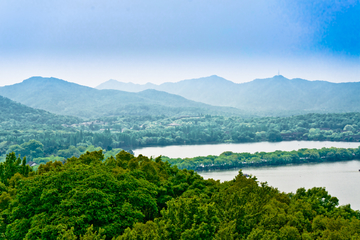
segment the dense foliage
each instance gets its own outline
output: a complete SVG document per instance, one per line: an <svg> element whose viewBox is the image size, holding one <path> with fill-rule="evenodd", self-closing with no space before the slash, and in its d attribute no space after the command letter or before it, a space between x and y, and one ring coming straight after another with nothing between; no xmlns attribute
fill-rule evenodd
<svg viewBox="0 0 360 240"><path fill-rule="evenodd" d="M71 134L76 134L77 130L64 127L64 124L67 125L77 124L81 122L79 118L57 115L41 110L28 107L0 96L0 155L5 161L5 153L9 153L13 151L24 156L28 156L28 161L35 157L43 156L62 148L67 148L64 140ZM34 139L41 140L41 142Z"/></svg>
<svg viewBox="0 0 360 240"><path fill-rule="evenodd" d="M70 157L66 163L52 162L40 166L37 171L25 171L13 153L7 156L7 160L0 164L0 169L5 169L0 185L0 239L162 239L360 239L360 213L351 209L349 205L337 207L338 199L329 195L324 188L298 189L296 193L282 193L264 183L258 183L255 177L246 177L240 172L234 180L222 183L211 179L205 180L192 170L180 170L157 158L153 160L143 156L136 157L123 151L113 157L105 159L101 151L85 153L79 157Z"/></svg>
<svg viewBox="0 0 360 240"><path fill-rule="evenodd" d="M249 118L214 116L207 115L203 116L164 117L158 116L104 118L94 122L88 122L86 126L82 125L73 125L74 128L83 126L84 131L89 130L97 134L92 135L96 138L92 143L95 145L102 143L101 147L106 148L109 143L111 147L126 148L135 148L148 146L182 144L194 144L236 142L234 143L246 142L297 140L360 141L360 113L346 113L344 114L311 114L280 118L280 117Z"/></svg>
<svg viewBox="0 0 360 240"><path fill-rule="evenodd" d="M121 149L134 149L139 147L192 144L221 143L232 143L270 141L310 140L347 141L360 141L360 113L330 114L311 114L288 117L245 118L235 117L213 116L207 115L174 117L158 116L131 116L113 117L84 121L74 118L54 115L43 111L37 110L25 114L22 109L23 105L19 104L10 111L0 112L0 142L0 160L4 161L6 153L14 152L22 156L26 156L29 161L44 163L48 161L62 160L72 156L79 156L87 151L93 151L100 148L114 155ZM25 117L17 117L17 112L22 113Z"/></svg>
<svg viewBox="0 0 360 240"><path fill-rule="evenodd" d="M356 148L340 148L330 147L332 148L310 149L302 149L290 151L282 151L278 150L274 152L257 152L253 154L244 152L245 153L234 153L229 151L225 152L218 156L211 155L207 156L202 156L191 158L169 158L165 156L161 156L163 161L167 161L181 169L192 169L197 171L221 169L240 168L259 166L264 166L307 163L317 162L346 161L356 159L360 159L360 147Z"/></svg>

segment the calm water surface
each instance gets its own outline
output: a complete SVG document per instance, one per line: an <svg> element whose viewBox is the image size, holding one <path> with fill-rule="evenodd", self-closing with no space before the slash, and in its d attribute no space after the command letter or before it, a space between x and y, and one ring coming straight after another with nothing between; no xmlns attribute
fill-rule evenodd
<svg viewBox="0 0 360 240"><path fill-rule="evenodd" d="M263 142L249 143L215 144L193 145L179 145L160 147L150 147L133 150L136 156L140 154L150 157L156 157L160 155L167 156L171 158L181 158L201 156L215 155L219 155L226 151L230 151L238 153L243 152L255 153L256 152L272 152L277 150L288 151L297 150L303 148L315 148L319 149L323 147L355 148L357 148L360 144L359 142L338 142L322 141L324 142L316 141L285 141L281 142Z"/></svg>
<svg viewBox="0 0 360 240"><path fill-rule="evenodd" d="M331 196L336 196L339 200L341 205L350 203L353 209L360 210L360 161L355 160L345 162L325 163L294 165L272 167L250 168L244 168L243 172L257 177L260 182L268 182L269 185L275 187L284 192L294 192L301 187L309 188L316 187L325 187ZM225 151L240 152L248 152L252 153L264 151L265 152L270 152L278 150L288 151L297 150L303 148L315 148L319 149L323 147L356 148L360 145L358 142L332 142L326 141L322 142L316 141L287 141L274 143L266 142L231 144L183 145L179 146L151 147L134 150L135 155L143 154L142 155L155 157L162 155L174 158L196 157L196 156L219 155ZM205 179L210 178L226 181L231 180L237 175L238 170L227 170L223 171L199 172Z"/></svg>
<svg viewBox="0 0 360 240"><path fill-rule="evenodd" d="M294 192L301 187L305 187L306 189L314 187L325 187L329 194L338 198L340 202L340 205L351 204L352 209L360 210L360 160L354 160L352 161L325 163L316 163L297 165L291 165L272 167L250 168L244 168L243 172L257 177L260 182L268 182L269 185L275 187L284 192ZM221 181L226 181L231 180L238 174L238 170L229 170L225 171L197 172L206 179L210 178L217 179Z"/></svg>

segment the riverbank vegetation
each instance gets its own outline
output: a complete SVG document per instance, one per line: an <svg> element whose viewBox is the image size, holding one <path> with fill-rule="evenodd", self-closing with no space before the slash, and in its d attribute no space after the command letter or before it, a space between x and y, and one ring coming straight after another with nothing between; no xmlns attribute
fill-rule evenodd
<svg viewBox="0 0 360 240"><path fill-rule="evenodd" d="M191 158L169 158L165 156L161 156L163 161L167 161L181 169L192 169L197 171L222 169L241 168L263 166L272 166L290 164L312 163L317 162L346 161L356 159L360 159L360 147L356 148L340 148L330 147L332 148L310 149L305 148L291 151L282 151L278 150L274 152L270 152L242 153L225 152L218 156L211 155L207 156L202 156Z"/></svg>
<svg viewBox="0 0 360 240"><path fill-rule="evenodd" d="M51 114L41 110L32 109L20 104L14 104L0 112L0 161L4 161L7 153L14 152L18 155L27 156L28 161L39 163L63 159L73 156L79 156L87 151L99 150L110 151L115 154L122 149L135 149L141 147L192 144L256 142L267 141L311 140L328 141L360 141L360 113L328 114L311 114L280 118L281 117L249 118L214 116L206 115L174 117L158 116L127 116L106 118L83 121L79 118L67 117Z"/></svg>
<svg viewBox="0 0 360 240"><path fill-rule="evenodd" d="M40 165L37 172L25 165L12 153L7 155L6 161L0 164L0 239L159 239L345 239L360 239L360 213L351 209L350 205L338 206L338 198L329 195L324 188L299 189L294 193L283 193L265 183L259 183L255 177L245 177L240 170L234 180L222 183L211 179L205 180L192 170L180 169L158 158L150 159L144 156L135 157L123 150L114 157L105 158L101 150L86 153L78 157L71 157L64 163L57 161Z"/></svg>

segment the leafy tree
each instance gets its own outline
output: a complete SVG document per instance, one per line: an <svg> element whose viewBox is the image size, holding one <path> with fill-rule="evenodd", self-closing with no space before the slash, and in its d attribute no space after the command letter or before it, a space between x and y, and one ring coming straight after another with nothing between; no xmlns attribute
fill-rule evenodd
<svg viewBox="0 0 360 240"><path fill-rule="evenodd" d="M26 157L24 157L22 161L19 156L17 159L14 152L7 154L5 162L1 163L0 164L0 181L6 185L10 184L9 183L9 179L17 173L19 173L26 177L28 176L31 171L31 168L27 165L26 164Z"/></svg>
<svg viewBox="0 0 360 240"><path fill-rule="evenodd" d="M7 161L1 163L2 177L6 182L0 182L0 239L141 239L357 239L360 235L360 212L352 210L349 205L337 207L338 199L328 194L325 188L299 189L294 193L282 193L264 183L259 183L255 177L247 177L241 172L231 181L221 183L211 179L205 180L192 170L181 170L167 162L163 162L161 157L153 159L142 156L135 157L124 151L120 151L116 156L105 159L103 154L101 150L85 153L79 157L71 157L64 163L57 161L40 165L37 171L26 174L19 158L13 153L7 155ZM276 151L270 154L264 152L252 154L247 153L237 154L229 152L222 154L221 158L234 158L233 162L257 158L261 160L271 155L288 159L292 155L287 152ZM305 156L311 152L307 149L301 149L298 156ZM322 149L320 154L324 155L337 149ZM207 158L197 158L202 161Z"/></svg>

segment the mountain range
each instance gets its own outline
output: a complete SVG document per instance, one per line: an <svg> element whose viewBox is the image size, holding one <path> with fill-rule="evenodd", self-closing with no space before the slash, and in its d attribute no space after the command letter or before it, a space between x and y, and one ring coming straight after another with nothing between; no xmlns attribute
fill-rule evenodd
<svg viewBox="0 0 360 240"><path fill-rule="evenodd" d="M97 89L114 89L132 92L142 91L146 89L153 89L179 95L188 99L195 101L217 106L223 106L234 107L246 111L256 113L266 113L277 114L293 112L299 113L314 112L341 112L360 111L360 82L338 83L334 83L323 81L310 81L298 78L292 79L288 79L280 75L265 79L256 79L250 82L238 84L215 75L213 76L196 79L185 80L173 83L168 82L158 85L148 83L143 85L119 82L114 80L110 80L98 86Z"/></svg>
<svg viewBox="0 0 360 240"><path fill-rule="evenodd" d="M85 118L96 118L106 116L129 115L189 115L204 114L237 115L242 112L238 109L227 107L217 107L189 100L177 95L150 89L137 93L128 92L116 90L100 90L80 85L55 78L32 77L20 83L0 88L0 95L33 108L42 109L57 114L75 116Z"/></svg>
<svg viewBox="0 0 360 240"><path fill-rule="evenodd" d="M32 77L20 83L8 86L0 87L0 95L30 107L44 110L57 114L88 118L97 118L106 116L137 115L164 115L173 116L206 114L221 115L261 116L265 115L280 116L313 112L325 113L330 112L360 112L360 82L334 83L323 81L310 81L302 79L288 79L280 75L264 79L256 79L250 82L238 84L217 76L213 76L197 79L185 80L173 83L168 82L158 85L150 83L142 85L130 83L124 83L113 80L108 81L100 85L96 89L54 78Z"/></svg>

